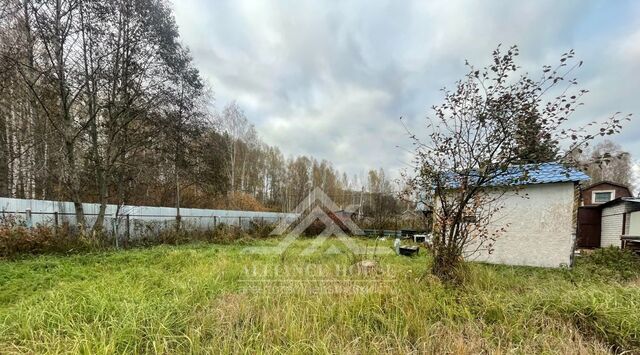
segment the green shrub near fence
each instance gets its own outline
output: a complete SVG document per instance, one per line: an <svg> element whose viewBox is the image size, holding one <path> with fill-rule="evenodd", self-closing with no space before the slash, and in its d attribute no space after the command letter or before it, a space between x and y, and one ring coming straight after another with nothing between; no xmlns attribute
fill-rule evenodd
<svg viewBox="0 0 640 355"><path fill-rule="evenodd" d="M179 230L172 226L154 226L154 222L147 222L140 227L141 231L134 237L123 235L118 236L107 232L83 230L66 224L57 227L50 225L38 225L28 228L22 219L11 216L6 216L0 220L0 257L15 257L27 254L35 254L60 253L64 254L136 247L147 247L164 244L178 245L193 242L227 243L240 240L248 240L264 237L274 228L274 224L258 219L253 220L244 228L223 223L217 224L215 228L201 230L184 225Z"/></svg>

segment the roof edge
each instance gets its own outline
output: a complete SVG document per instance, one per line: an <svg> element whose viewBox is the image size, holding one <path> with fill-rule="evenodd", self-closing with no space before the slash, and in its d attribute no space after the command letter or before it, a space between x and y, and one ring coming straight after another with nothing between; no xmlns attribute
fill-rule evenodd
<svg viewBox="0 0 640 355"><path fill-rule="evenodd" d="M640 203L640 198L636 197L620 197L610 201L597 205L598 207L602 208L619 203L620 202L631 202Z"/></svg>
<svg viewBox="0 0 640 355"><path fill-rule="evenodd" d="M587 190L601 184L607 184L616 186L624 188L628 190L631 195L631 191L629 186L618 183L608 180L603 180L596 183L591 184L583 188L583 190Z"/></svg>

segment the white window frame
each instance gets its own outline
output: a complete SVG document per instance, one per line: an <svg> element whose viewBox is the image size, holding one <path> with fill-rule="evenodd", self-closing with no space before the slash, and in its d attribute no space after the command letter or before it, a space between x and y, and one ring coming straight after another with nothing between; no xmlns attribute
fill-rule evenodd
<svg viewBox="0 0 640 355"><path fill-rule="evenodd" d="M592 204L600 204L608 202L615 199L615 190L595 190L593 191L592 192L592 196L591 200ZM597 193L611 193L611 199L608 201L601 202L597 202L595 198L596 194Z"/></svg>

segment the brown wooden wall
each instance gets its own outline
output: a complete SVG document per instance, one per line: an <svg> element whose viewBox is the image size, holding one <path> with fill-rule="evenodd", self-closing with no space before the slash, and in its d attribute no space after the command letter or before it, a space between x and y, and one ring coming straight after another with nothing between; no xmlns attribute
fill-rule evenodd
<svg viewBox="0 0 640 355"><path fill-rule="evenodd" d="M582 191L582 201L584 206L589 206L593 204L591 198L592 200L592 191L612 190L616 191L615 192L615 198L626 197L632 197L628 189L623 187L606 183L602 183Z"/></svg>
<svg viewBox="0 0 640 355"><path fill-rule="evenodd" d="M581 248L599 248L601 243L601 209L597 207L581 207L578 209L577 234L577 245Z"/></svg>

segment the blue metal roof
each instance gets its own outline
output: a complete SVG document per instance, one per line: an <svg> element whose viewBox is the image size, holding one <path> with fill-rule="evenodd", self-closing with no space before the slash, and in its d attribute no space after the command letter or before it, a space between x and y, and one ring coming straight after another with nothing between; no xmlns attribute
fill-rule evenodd
<svg viewBox="0 0 640 355"><path fill-rule="evenodd" d="M558 163L543 163L541 164L530 164L512 167L513 171L510 171L505 177L505 181L513 181L519 179L526 173L527 179L517 184L539 184L565 182L578 182L591 179L585 173L574 168L567 167Z"/></svg>
<svg viewBox="0 0 640 355"><path fill-rule="evenodd" d="M493 181L487 182L486 186L519 185L540 184L566 182L576 182L589 180L589 176L583 172L573 168L567 167L559 163L543 163L539 164L529 164L509 167L505 173L493 179ZM461 182L456 180L452 174L452 179L456 182L452 182L451 187L456 189Z"/></svg>

